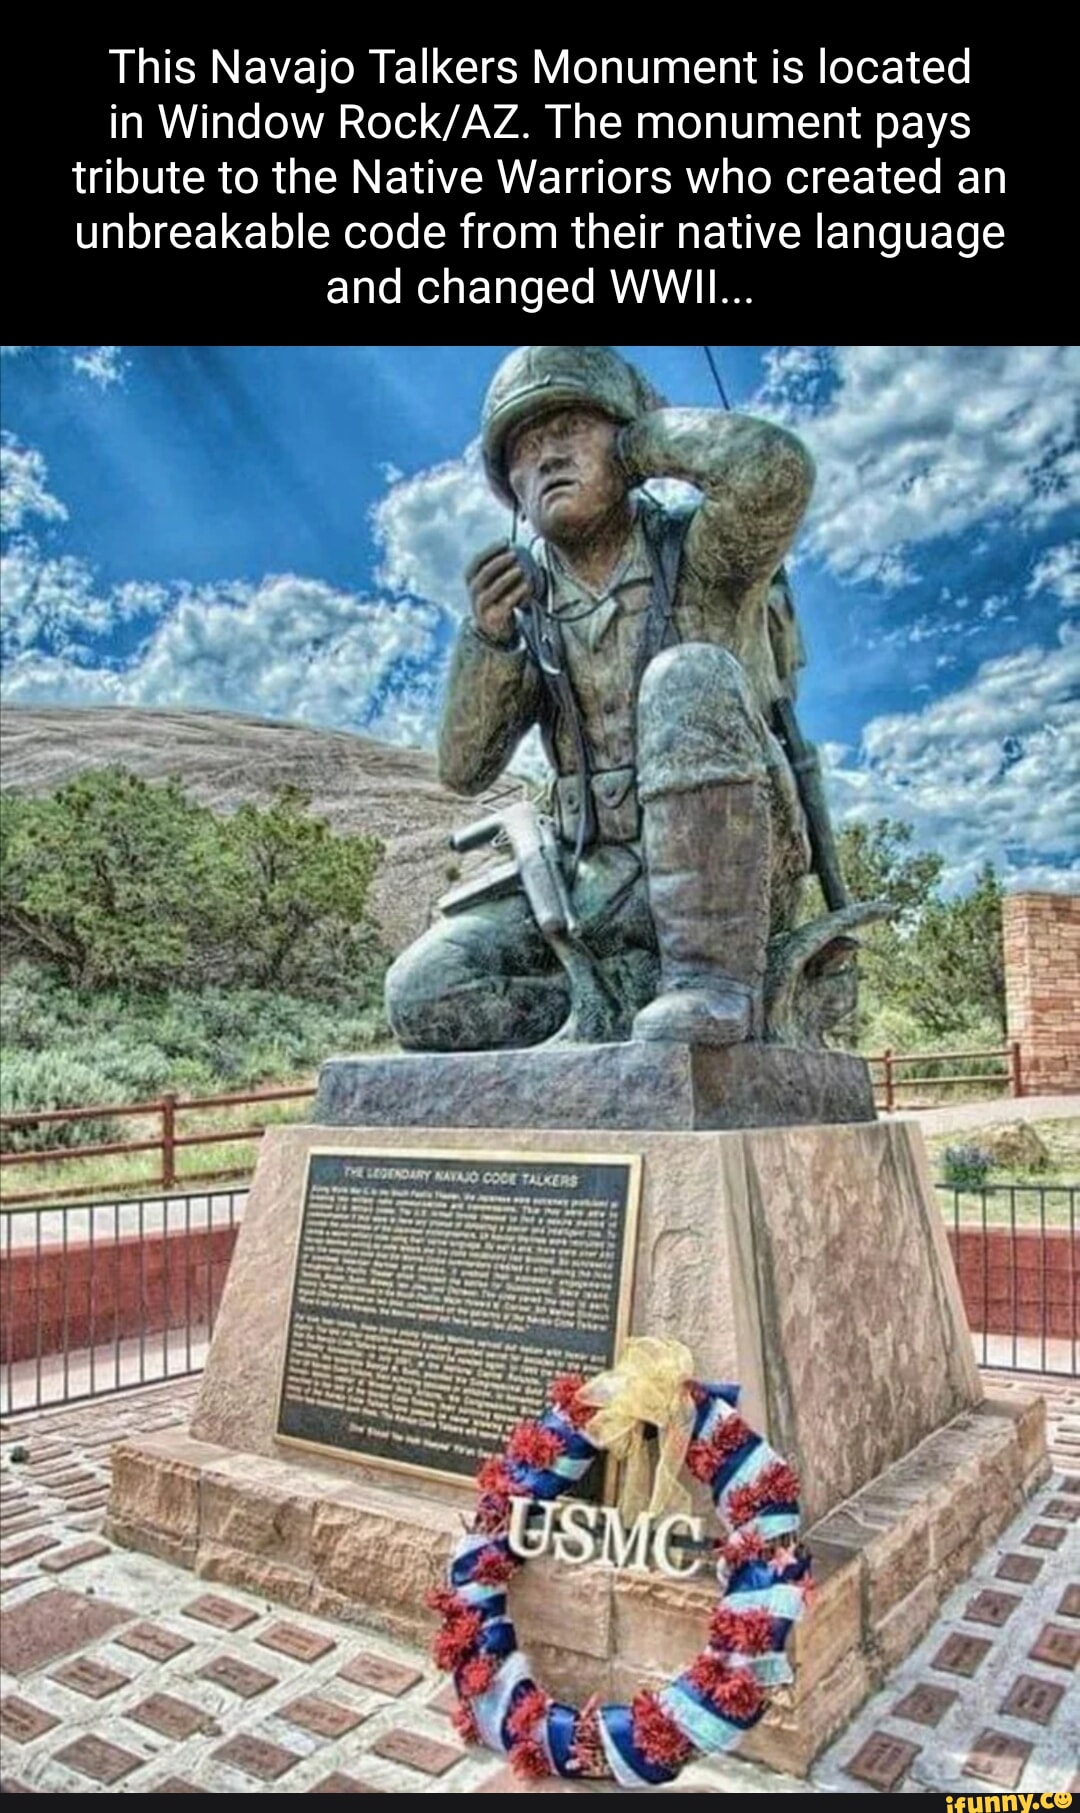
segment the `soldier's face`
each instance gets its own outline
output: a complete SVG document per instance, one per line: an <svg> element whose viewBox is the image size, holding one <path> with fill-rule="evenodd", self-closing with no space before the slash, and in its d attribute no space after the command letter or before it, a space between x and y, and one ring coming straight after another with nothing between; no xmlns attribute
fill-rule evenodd
<svg viewBox="0 0 1080 1813"><path fill-rule="evenodd" d="M623 505L628 485L614 450L618 426L608 418L591 410L572 408L558 411L523 427L510 437L507 456L509 481L520 506L535 531L558 545L577 545Z"/></svg>

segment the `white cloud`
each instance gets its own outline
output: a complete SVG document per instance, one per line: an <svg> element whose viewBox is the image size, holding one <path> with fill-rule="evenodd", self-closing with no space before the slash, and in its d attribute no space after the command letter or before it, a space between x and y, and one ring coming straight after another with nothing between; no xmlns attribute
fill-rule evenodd
<svg viewBox="0 0 1080 1813"><path fill-rule="evenodd" d="M127 678L134 702L149 704L202 705L321 724L367 728L379 720L382 691L408 663L428 663L434 652L440 614L432 608L404 600L370 601L312 579L284 575L267 577L258 584L193 590L173 609L143 649Z"/></svg>
<svg viewBox="0 0 1080 1813"><path fill-rule="evenodd" d="M123 355L124 349L119 346L90 346L80 349L67 347L41 348L42 352L59 354L77 374L88 378L102 389L123 381L128 363ZM6 345L0 345L0 356L15 357L36 349L27 345Z"/></svg>
<svg viewBox="0 0 1080 1813"><path fill-rule="evenodd" d="M971 682L915 711L882 715L865 725L858 751L827 749L830 798L839 821L896 817L913 823L920 845L941 851L947 860L946 883L954 888L968 885L988 859L1011 886L1075 888L1080 884L1080 716L1074 707L1080 684L1080 637L1064 630L1056 648L1031 647L985 662Z"/></svg>
<svg viewBox="0 0 1080 1813"><path fill-rule="evenodd" d="M68 512L63 504L46 489L47 469L43 456L36 449L24 447L6 430L0 440L0 530L7 532L18 530L29 516L55 521L66 520Z"/></svg>
<svg viewBox="0 0 1080 1813"><path fill-rule="evenodd" d="M910 551L929 541L1008 517L1035 529L1080 495L1080 466L1075 443L1075 403L1080 353L1070 346L850 347L834 348L828 366L806 349L782 349L767 359L768 379L755 405L790 422L803 433L818 465L818 480L803 545L840 577L897 586L915 577Z"/></svg>
<svg viewBox="0 0 1080 1813"><path fill-rule="evenodd" d="M157 616L167 607L169 595L166 587L146 582L128 582L101 593L96 587L92 569L75 555L47 556L32 536L14 538L0 558L0 584L4 605L0 628L0 648L5 659L39 645L47 652L87 664L92 658L92 643L120 625Z"/></svg>
<svg viewBox="0 0 1080 1813"><path fill-rule="evenodd" d="M166 587L138 580L100 589L87 562L71 554L52 556L29 534L14 536L2 556L4 699L16 703L109 704L208 707L359 730L397 742L430 743L448 640L444 609L415 596L371 599L296 575L269 576L256 583ZM418 593L426 587L437 597L443 574L464 564L464 545L454 546L461 524L467 537L480 519L480 498L471 509L462 501L474 479L467 462L458 462L458 478L449 467L393 484L384 504L387 557ZM28 517L62 521L67 509L46 490L47 471L41 454L6 437L3 444L3 527L19 529ZM145 635L132 652L121 656L102 654L102 643L121 625L141 625Z"/></svg>
<svg viewBox="0 0 1080 1813"><path fill-rule="evenodd" d="M123 357L123 347L107 345L90 347L83 352L72 353L72 366L77 373L87 377L103 390L117 383L122 383L127 363Z"/></svg>
<svg viewBox="0 0 1080 1813"><path fill-rule="evenodd" d="M5 673L5 698L12 703L112 704L211 708L365 731L395 741L427 742L433 717L431 694L438 681L439 610L408 600L367 600L312 579L280 574L257 583L181 589L134 656L106 665L85 666L86 652L73 635L54 636L54 652L42 654L31 616ZM50 564L52 621L63 615L95 631L118 609L146 602L144 588L128 587L94 602L86 568L75 562ZM101 621L90 621L95 602ZM47 580L38 574L39 595Z"/></svg>
<svg viewBox="0 0 1080 1813"><path fill-rule="evenodd" d="M382 563L375 578L387 588L436 602L460 616L469 607L463 573L467 560L488 543L510 538L511 513L496 500L489 488L481 463L479 442L473 442L462 458L396 481L372 512L374 533L382 551Z"/></svg>
<svg viewBox="0 0 1080 1813"><path fill-rule="evenodd" d="M1026 590L1026 596L1031 597L1045 590L1058 597L1064 606L1071 606L1080 602L1080 541L1074 541L1046 549L1035 564L1030 582Z"/></svg>

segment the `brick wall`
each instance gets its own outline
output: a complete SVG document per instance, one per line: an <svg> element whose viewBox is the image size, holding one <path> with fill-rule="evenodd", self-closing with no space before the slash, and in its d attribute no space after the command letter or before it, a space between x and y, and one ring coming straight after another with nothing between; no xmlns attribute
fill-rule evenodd
<svg viewBox="0 0 1080 1813"><path fill-rule="evenodd" d="M78 1242L12 1250L0 1263L0 1302L3 1306L0 1360L5 1364L56 1353L75 1351L165 1329L205 1328L216 1316L238 1228L222 1227L171 1234L153 1233L91 1244Z"/></svg>
<svg viewBox="0 0 1080 1813"><path fill-rule="evenodd" d="M1080 895L1028 893L1007 896L1002 904L1009 1040L1020 1041L1025 1094L1080 1092Z"/></svg>
<svg viewBox="0 0 1080 1813"><path fill-rule="evenodd" d="M1080 1242L1071 1228L1019 1228L963 1226L946 1230L957 1273L969 1326L974 1333L1055 1337L1075 1342L1080 1336Z"/></svg>

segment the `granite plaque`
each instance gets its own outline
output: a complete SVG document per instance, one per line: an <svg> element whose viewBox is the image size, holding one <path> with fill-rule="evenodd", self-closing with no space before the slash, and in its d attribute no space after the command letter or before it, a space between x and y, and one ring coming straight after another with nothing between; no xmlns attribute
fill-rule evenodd
<svg viewBox="0 0 1080 1813"><path fill-rule="evenodd" d="M612 1364L627 1331L641 1162L637 1156L316 1149L310 1153L299 1233L277 1427L278 1439L375 1463L460 1481L502 1445L513 1422L540 1414L551 1380L566 1372L589 1375Z"/></svg>

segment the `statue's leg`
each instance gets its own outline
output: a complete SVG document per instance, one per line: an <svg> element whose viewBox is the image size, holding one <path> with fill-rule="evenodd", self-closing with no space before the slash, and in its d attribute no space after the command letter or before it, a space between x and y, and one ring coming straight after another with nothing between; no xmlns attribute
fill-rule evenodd
<svg viewBox="0 0 1080 1813"><path fill-rule="evenodd" d="M763 995L774 867L773 834L776 754L737 659L720 646L694 643L662 651L645 672L639 700L639 793L643 808L643 839L650 902L660 951L661 993L634 1019L634 1038L724 1045L764 1036Z"/></svg>
<svg viewBox="0 0 1080 1813"><path fill-rule="evenodd" d="M570 1005L566 974L535 925L523 896L515 894L489 901L471 911L443 917L393 963L386 978L386 1008L391 1027L403 1048L418 1050L459 1051L533 1045L553 1035L567 1018Z"/></svg>

